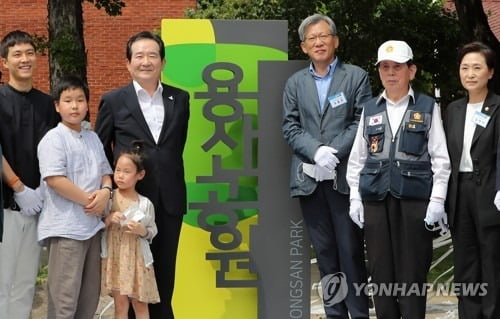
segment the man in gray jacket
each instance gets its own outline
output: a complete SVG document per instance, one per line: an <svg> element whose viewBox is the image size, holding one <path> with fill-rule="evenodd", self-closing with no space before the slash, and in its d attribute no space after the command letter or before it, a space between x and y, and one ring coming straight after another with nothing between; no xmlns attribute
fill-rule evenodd
<svg viewBox="0 0 500 319"><path fill-rule="evenodd" d="M349 218L349 188L345 178L348 159L359 122L363 103L371 98L371 89L367 73L359 67L342 63L335 54L339 41L334 22L327 16L316 14L305 18L298 30L303 51L311 60L310 66L297 72L288 79L284 93L284 106L283 131L284 137L294 152L291 167L291 196L298 197L311 241L315 250L322 282L325 311L328 318L348 318L348 312L352 318L368 318L368 300L365 294L356 293L355 284L360 285L366 282L362 232ZM334 296L331 289L334 284L344 285L348 290L344 299L345 288Z"/></svg>

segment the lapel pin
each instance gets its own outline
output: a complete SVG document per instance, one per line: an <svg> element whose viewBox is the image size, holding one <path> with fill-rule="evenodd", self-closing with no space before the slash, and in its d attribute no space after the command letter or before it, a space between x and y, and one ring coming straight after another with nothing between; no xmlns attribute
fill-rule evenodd
<svg viewBox="0 0 500 319"><path fill-rule="evenodd" d="M485 107L485 111L488 112L489 111L489 107Z"/></svg>
<svg viewBox="0 0 500 319"><path fill-rule="evenodd" d="M169 96L168 98L169 100L173 100L173 96Z"/></svg>

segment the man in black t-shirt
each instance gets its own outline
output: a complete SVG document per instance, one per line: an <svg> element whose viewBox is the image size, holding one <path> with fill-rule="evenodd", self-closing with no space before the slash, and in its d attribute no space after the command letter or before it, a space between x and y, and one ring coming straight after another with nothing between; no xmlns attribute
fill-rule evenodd
<svg viewBox="0 0 500 319"><path fill-rule="evenodd" d="M0 318L29 319L31 310L38 267L40 248L37 242L37 216L42 207L42 199L39 194L40 176L37 155L37 145L46 132L57 124L58 118L52 98L33 87L33 72L36 66L36 55L34 43L29 34L21 31L12 31L5 36L0 43L0 53L2 65L9 71L9 82L0 87L0 142L3 153L3 163L2 167L4 212L3 237L0 246Z"/></svg>

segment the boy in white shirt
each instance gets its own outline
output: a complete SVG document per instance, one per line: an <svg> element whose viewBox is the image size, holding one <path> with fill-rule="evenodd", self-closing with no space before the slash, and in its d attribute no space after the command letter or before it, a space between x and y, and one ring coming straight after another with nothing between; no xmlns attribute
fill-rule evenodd
<svg viewBox="0 0 500 319"><path fill-rule="evenodd" d="M105 156L102 144L94 132L82 127L82 122L87 115L89 94L87 86L77 77L69 77L62 80L55 92L55 106L62 119L58 126L47 133L39 143L38 150L41 177L44 182L43 192L45 200L38 226L38 240L49 245L48 302L47 318L68 318L93 319L99 301L100 281L100 231L104 226L101 216L111 196L111 168Z"/></svg>

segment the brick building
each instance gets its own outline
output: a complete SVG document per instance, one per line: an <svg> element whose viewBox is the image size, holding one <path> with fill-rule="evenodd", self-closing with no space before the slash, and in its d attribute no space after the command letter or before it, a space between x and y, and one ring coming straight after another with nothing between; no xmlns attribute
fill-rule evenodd
<svg viewBox="0 0 500 319"><path fill-rule="evenodd" d="M491 28L497 39L500 39L500 0L483 0L483 5L484 9L488 16L488 21Z"/></svg>
<svg viewBox="0 0 500 319"><path fill-rule="evenodd" d="M499 40L500 38L500 0L483 0L482 2L484 11L488 17L489 24L492 31ZM455 6L453 0L447 0L444 7L454 10Z"/></svg>
<svg viewBox="0 0 500 319"><path fill-rule="evenodd" d="M113 17L108 16L103 10L98 10L90 2L83 1L84 19L84 32L88 63L87 75L91 94L90 105L92 119L94 119L100 97L103 93L127 83L130 79L126 66L125 49L126 42L132 34L145 30L159 30L161 18L182 18L186 9L195 6L196 0L125 0L127 6L123 8L121 16ZM36 35L47 35L47 0L1 0L0 5L0 38L13 29L20 29ZM483 0L484 11L488 14L491 28L498 38L500 38L500 0ZM46 57L39 57L38 69L35 75L35 86L45 92L49 92L49 82L48 61ZM454 8L453 0L448 0L444 6ZM3 82L7 82L9 76L3 71Z"/></svg>
<svg viewBox="0 0 500 319"><path fill-rule="evenodd" d="M90 2L83 1L84 21L84 33L88 64L87 75L91 96L90 102L91 118L94 119L100 97L105 92L123 85L130 81L130 77L126 67L125 46L128 39L132 34L145 30L160 30L162 18L182 18L186 9L195 6L196 0L124 0L126 4L121 16L113 17L108 16L103 9L98 10ZM0 38L10 31L18 29L37 35L48 35L47 8L47 0L1 0L0 5ZM35 86L45 92L49 92L49 70L47 56L38 58L38 68L35 74ZM8 82L8 73L2 68L3 75L2 82Z"/></svg>

